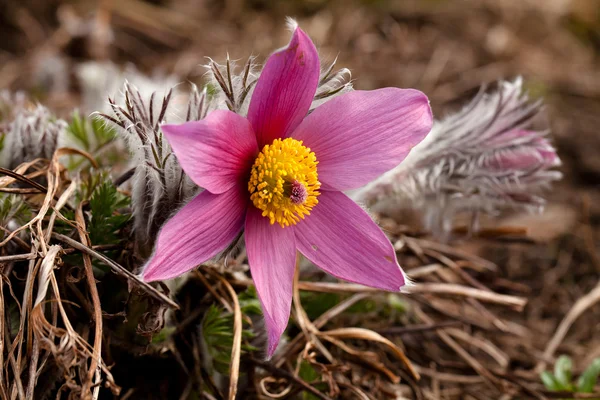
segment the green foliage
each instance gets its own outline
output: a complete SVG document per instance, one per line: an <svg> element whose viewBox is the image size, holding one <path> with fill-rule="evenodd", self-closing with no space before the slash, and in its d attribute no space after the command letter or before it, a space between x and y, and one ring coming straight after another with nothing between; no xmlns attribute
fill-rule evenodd
<svg viewBox="0 0 600 400"><path fill-rule="evenodd" d="M348 313L359 314L363 314L370 313L375 311L379 308L379 304L375 299L371 298L367 298L357 302L350 307L345 311Z"/></svg>
<svg viewBox="0 0 600 400"><path fill-rule="evenodd" d="M547 389L553 391L561 391L562 389L560 385L556 380L554 376L551 372L547 371L543 371L540 375L542 382Z"/></svg>
<svg viewBox="0 0 600 400"><path fill-rule="evenodd" d="M577 391L581 393L592 393L600 375L600 358L595 358L592 362L588 367L582 374L579 379L577 383Z"/></svg>
<svg viewBox="0 0 600 400"><path fill-rule="evenodd" d="M118 192L116 188L108 178L106 178L98 185L97 185L90 198L90 221L88 228L91 242L96 245L101 244L108 244L115 243L119 241L118 233L130 219L131 214L121 214L118 210L129 206L130 202L129 198Z"/></svg>
<svg viewBox="0 0 600 400"><path fill-rule="evenodd" d="M409 307L408 303L395 293L389 293L384 297L372 297L361 300L349 308L345 311L349 313L359 314L376 313L379 317L387 319L391 317L406 313L406 312Z"/></svg>
<svg viewBox="0 0 600 400"><path fill-rule="evenodd" d="M306 382L311 383L319 378L320 376L319 372L309 363L307 361L303 360L300 365L299 372L299 377ZM307 392L302 392L302 400L316 400L319 398L311 393Z"/></svg>
<svg viewBox="0 0 600 400"><path fill-rule="evenodd" d="M215 370L222 374L228 374L230 360L233 343L233 314L214 304L212 304L207 311L204 316L201 327L202 337L204 344L213 360L212 364ZM248 329L243 329L242 334L242 340L254 338L254 333ZM246 344L242 344L242 352L256 351L255 347Z"/></svg>
<svg viewBox="0 0 600 400"><path fill-rule="evenodd" d="M8 305L7 316L8 314L7 323L7 329L10 337L12 338L16 337L19 332L20 324L20 317L21 311L16 302L9 302Z"/></svg>
<svg viewBox="0 0 600 400"><path fill-rule="evenodd" d="M211 99L217 96L219 92L220 89L216 86L213 84L209 83L205 85L205 87L207 94L208 98Z"/></svg>
<svg viewBox="0 0 600 400"><path fill-rule="evenodd" d="M592 393L600 375L600 358L596 358L581 375L576 384L573 380L572 372L573 368L572 360L568 356L562 355L556 361L553 372L547 371L542 372L540 376L542 382L547 389L553 391L561 391L581 393Z"/></svg>
<svg viewBox="0 0 600 400"><path fill-rule="evenodd" d="M72 115L71 121L68 126L67 131L72 139L83 149L89 152L94 151L103 146L104 146L115 138L116 133L114 129L100 119L81 116L78 111L74 111Z"/></svg>
<svg viewBox="0 0 600 400"><path fill-rule="evenodd" d="M33 216L33 212L22 200L21 196L0 193L0 223L5 227L9 220L14 220L21 225L27 223Z"/></svg>
<svg viewBox="0 0 600 400"><path fill-rule="evenodd" d="M572 382L572 371L573 365L571 360L568 356L562 355L557 360L554 367L554 377L556 381L564 390L571 391L573 390Z"/></svg>
<svg viewBox="0 0 600 400"><path fill-rule="evenodd" d="M92 245L119 244L124 238L122 233L123 229L131 219L129 207L131 199L117 190L108 174L104 172L92 170L85 175L85 179L81 180L74 195L74 205L84 202L89 202L89 210L87 214L87 229ZM71 235L74 231L74 226L58 218L54 227L56 232L66 235ZM92 260L95 276L99 279L110 269L96 260ZM68 220L75 221L74 208L63 208L61 212ZM64 256L65 262L75 264L82 262L79 254ZM112 258L118 256L113 251L108 251L106 255Z"/></svg>
<svg viewBox="0 0 600 400"><path fill-rule="evenodd" d="M387 299L388 304L391 309L399 313L403 314L407 312L410 306L408 302L404 299L398 295L394 293L388 293L386 297Z"/></svg>
<svg viewBox="0 0 600 400"><path fill-rule="evenodd" d="M254 286L250 286L247 290L243 292L238 295L238 300L240 304L240 307L244 315L262 315L262 310L257 295L256 290Z"/></svg>
<svg viewBox="0 0 600 400"><path fill-rule="evenodd" d="M408 303L396 294L390 293L385 296L375 296L363 299L348 307L344 312L345 315L351 314L357 316L361 316L370 315L374 321L379 318L392 320L401 315L405 314L409 307ZM345 298L335 293L300 292L300 296L302 304L309 318L313 320L317 318L341 302ZM378 318L374 318L375 314Z"/></svg>
<svg viewBox="0 0 600 400"><path fill-rule="evenodd" d="M116 131L101 119L92 117L87 117L80 115L78 111L74 111L67 129L68 137L74 142L76 146L95 156L97 163L103 165L109 165L118 161L120 155L115 152L108 154L105 153L101 159L97 154L113 141L116 136ZM78 169L87 160L83 157L71 158L68 168L72 170Z"/></svg>
<svg viewBox="0 0 600 400"><path fill-rule="evenodd" d="M313 320L317 318L340 302L340 295L333 293L304 292L301 292L300 295L301 302L309 318Z"/></svg>
<svg viewBox="0 0 600 400"><path fill-rule="evenodd" d="M523 85L523 90L527 93L530 98L535 99L539 99L547 97L551 95L551 88L547 84L540 80L528 79Z"/></svg>
<svg viewBox="0 0 600 400"><path fill-rule="evenodd" d="M124 227L131 217L130 213L123 213L123 209L129 208L130 202L130 198L117 190L108 174L102 171L92 171L80 183L75 194L75 203L89 201L89 222L87 227L92 244L96 245L101 244L116 244L120 239L118 233ZM59 233L68 234L73 230L72 226L58 219L56 223L56 228ZM73 221L75 218L73 210L64 208L61 212L68 219Z"/></svg>
<svg viewBox="0 0 600 400"><path fill-rule="evenodd" d="M160 332L152 337L152 343L154 344L158 344L166 342L170 337L176 331L176 327L172 326L165 326Z"/></svg>

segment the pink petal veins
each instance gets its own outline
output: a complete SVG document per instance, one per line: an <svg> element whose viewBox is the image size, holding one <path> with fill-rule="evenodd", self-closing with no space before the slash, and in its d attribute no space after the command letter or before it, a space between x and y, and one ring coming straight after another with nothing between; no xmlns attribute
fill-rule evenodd
<svg viewBox="0 0 600 400"><path fill-rule="evenodd" d="M246 193L238 188L234 188L224 193L216 195L206 191L199 194L164 225L159 234L155 252L143 270L143 279L147 281L165 280L176 277L194 268L213 257L226 248L237 236L243 227L248 199Z"/></svg>
<svg viewBox="0 0 600 400"><path fill-rule="evenodd" d="M178 125L165 125L161 127L173 150L184 170L196 184L215 194L222 193L241 183L247 176L258 150L256 138L248 120L232 112L224 110L216 110L209 114L207 118L203 120L183 123Z"/></svg>
<svg viewBox="0 0 600 400"><path fill-rule="evenodd" d="M295 266L296 254L294 231L292 227L281 228L278 224L271 225L268 218L263 217L260 210L250 205L246 217L245 240L249 264L258 295L262 305L268 336L268 357L272 356L287 325L289 317L292 298L292 289Z"/></svg>
<svg viewBox="0 0 600 400"><path fill-rule="evenodd" d="M323 191L320 197L318 206L314 208L309 216L295 226L297 248L306 258L325 271L341 279L389 291L397 291L406 283L404 275L397 261L394 249L388 238L372 220L368 214L342 192Z"/></svg>
<svg viewBox="0 0 600 400"><path fill-rule="evenodd" d="M248 117L257 136L258 142L260 148L276 139L288 136L298 125L307 114L317 89L320 71L320 61L315 47L312 41L300 28L296 28L288 46L276 52L270 56L260 76L253 93L249 107Z"/></svg>
<svg viewBox="0 0 600 400"><path fill-rule="evenodd" d="M323 189L336 190L347 190L360 187L401 163L411 150L416 145L430 132L432 124L432 114L427 97L419 91L411 89L386 88L372 91L354 91L339 96L318 107L308 116L292 134L295 139L300 140L315 153L319 162L318 173Z"/></svg>

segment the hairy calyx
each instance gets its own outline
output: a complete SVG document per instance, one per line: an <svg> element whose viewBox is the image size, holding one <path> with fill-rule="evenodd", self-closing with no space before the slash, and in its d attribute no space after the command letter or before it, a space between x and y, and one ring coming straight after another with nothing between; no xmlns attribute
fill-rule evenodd
<svg viewBox="0 0 600 400"><path fill-rule="evenodd" d="M261 210L263 216L269 218L271 224L277 223L283 227L294 225L306 215L310 214L311 209L318 204L319 189L321 185L318 180L317 167L318 162L314 153L300 141L290 138L277 139L271 144L264 147L255 160L248 185L251 199L255 207Z"/></svg>

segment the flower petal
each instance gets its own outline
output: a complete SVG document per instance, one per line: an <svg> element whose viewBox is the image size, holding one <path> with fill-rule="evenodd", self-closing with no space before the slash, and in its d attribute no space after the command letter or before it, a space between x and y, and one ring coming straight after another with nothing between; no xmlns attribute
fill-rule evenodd
<svg viewBox="0 0 600 400"><path fill-rule="evenodd" d="M228 190L245 178L251 167L258 150L256 139L248 120L230 111L224 110L216 110L211 113L203 120L174 125L162 125L162 129L184 170L196 184L215 194L222 193Z"/></svg>
<svg viewBox="0 0 600 400"><path fill-rule="evenodd" d="M245 192L236 187L224 193L216 195L204 190L184 207L162 227L158 238L155 252L150 260L145 266L142 274L145 281L167 280L176 277L192 269L213 257L228 246L242 230L244 222L247 203L247 197Z"/></svg>
<svg viewBox="0 0 600 400"><path fill-rule="evenodd" d="M411 89L386 88L372 91L354 91L339 96L318 107L304 120L292 135L295 139L300 140L315 153L319 162L318 173L323 189L336 190L347 190L360 187L401 163L413 147L417 144L430 132L432 125L432 116L427 97L419 91Z"/></svg>
<svg viewBox="0 0 600 400"><path fill-rule="evenodd" d="M300 28L296 28L288 46L276 52L270 56L260 76L253 93L249 107L248 117L257 136L259 147L269 144L275 139L288 136L299 124L308 112L317 88L320 71L320 63L316 49L312 41Z"/></svg>
<svg viewBox="0 0 600 400"><path fill-rule="evenodd" d="M404 274L398 264L393 246L387 237L364 210L341 192L323 191L318 203L307 217L295 226L297 248L307 258L320 268L340 279L390 291L397 291L406 283Z"/></svg>
<svg viewBox="0 0 600 400"><path fill-rule="evenodd" d="M268 337L268 357L272 356L287 325L289 319L292 297L292 290L296 256L296 249L294 231L292 227L283 228L277 224L270 224L269 219L261 215L261 211L251 206L248 210L246 218L245 239L248 258L252 275L263 310Z"/></svg>

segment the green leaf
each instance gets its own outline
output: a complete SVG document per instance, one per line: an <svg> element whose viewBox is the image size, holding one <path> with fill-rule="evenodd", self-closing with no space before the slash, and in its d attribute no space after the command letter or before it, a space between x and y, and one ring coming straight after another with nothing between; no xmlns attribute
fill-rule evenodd
<svg viewBox="0 0 600 400"><path fill-rule="evenodd" d="M23 202L22 198L16 195L0 193L0 222L4 227L10 220L14 220L22 225L28 222L34 214L27 204Z"/></svg>
<svg viewBox="0 0 600 400"><path fill-rule="evenodd" d="M563 389L557 381L552 373L548 371L543 371L540 375L542 382L547 389L551 391L560 391Z"/></svg>
<svg viewBox="0 0 600 400"><path fill-rule="evenodd" d="M409 304L402 298L401 297L394 293L388 293L387 296L388 304L395 310L401 313L406 313L409 308Z"/></svg>
<svg viewBox="0 0 600 400"><path fill-rule="evenodd" d="M96 117L90 120L92 131L99 147L103 146L114 139L117 133L115 129L109 125L103 120L100 118Z"/></svg>
<svg viewBox="0 0 600 400"><path fill-rule="evenodd" d="M80 115L79 111L74 111L69 124L67 128L67 132L71 140L79 147L91 154L96 156L96 160L99 164L106 165L110 162L110 158L114 156L116 152L108 153L104 153L101 160L98 156L99 151L113 140L116 136L116 130L110 126L104 121L97 117L87 117ZM69 166L70 170L78 169L81 165L87 162L85 158L76 157L71 159Z"/></svg>
<svg viewBox="0 0 600 400"><path fill-rule="evenodd" d="M259 300L258 300L255 288L254 286L250 286L247 290L243 292L238 295L238 299L242 312L247 315L262 315L262 311Z"/></svg>
<svg viewBox="0 0 600 400"><path fill-rule="evenodd" d="M600 375L600 358L595 358L592 362L579 378L577 385L577 391L583 393L592 393Z"/></svg>
<svg viewBox="0 0 600 400"><path fill-rule="evenodd" d="M19 331L20 325L20 310L16 302L9 302L8 310L7 314L11 317L8 320L8 331L11 338L16 337Z"/></svg>
<svg viewBox="0 0 600 400"><path fill-rule="evenodd" d="M220 307L212 304L205 313L201 326L202 338L205 346L213 360L212 365L217 372L228 375L232 347L233 345L233 314L226 311ZM248 329L243 329L242 334L242 339L250 339L254 337L254 333ZM242 352L256 351L254 347L242 344Z"/></svg>
<svg viewBox="0 0 600 400"><path fill-rule="evenodd" d="M302 292L300 294L302 304L308 316L312 321L339 303L340 299L340 295L333 293Z"/></svg>
<svg viewBox="0 0 600 400"><path fill-rule="evenodd" d="M102 181L94 190L90 199L90 213L91 219L88 228L91 242L95 244L111 244L119 241L118 233L127 223L130 220L131 214L121 214L119 210L128 206L130 201L128 197L118 192L116 188L108 177L104 176Z"/></svg>
<svg viewBox="0 0 600 400"><path fill-rule="evenodd" d="M71 121L67 128L67 132L70 134L71 138L85 150L88 151L90 150L90 142L88 134L86 119L82 117L77 110L72 113Z"/></svg>
<svg viewBox="0 0 600 400"><path fill-rule="evenodd" d="M306 382L310 383L314 381L320 377L320 375L311 364L304 360L300 363L299 373L299 377ZM307 392L303 392L302 399L305 400L317 400L318 398L312 394Z"/></svg>
<svg viewBox="0 0 600 400"><path fill-rule="evenodd" d="M571 359L565 355L561 355L557 360L554 367L554 377L561 387L562 390L572 391L573 387L572 382L572 371L573 367Z"/></svg>
<svg viewBox="0 0 600 400"><path fill-rule="evenodd" d="M367 298L357 302L346 310L347 313L360 314L368 313L376 311L381 308L376 300L371 298Z"/></svg>
<svg viewBox="0 0 600 400"><path fill-rule="evenodd" d="M176 327L172 326L165 326L156 336L155 334L152 338L152 343L155 344L162 343L168 340L172 334L176 331Z"/></svg>

